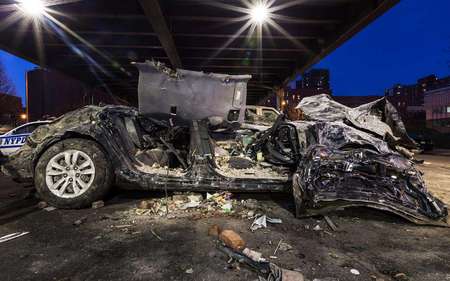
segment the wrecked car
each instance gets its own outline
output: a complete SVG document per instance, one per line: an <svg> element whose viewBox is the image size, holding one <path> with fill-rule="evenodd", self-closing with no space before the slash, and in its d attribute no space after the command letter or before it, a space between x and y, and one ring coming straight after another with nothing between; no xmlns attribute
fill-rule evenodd
<svg viewBox="0 0 450 281"><path fill-rule="evenodd" d="M32 180L42 199L60 208L82 208L103 197L115 182L125 188L155 190L279 192L293 192L298 216L315 215L346 207L363 206L389 211L418 224L443 225L447 215L447 207L427 191L420 174L410 159L409 149L415 147L415 142L409 138L395 109L383 98L375 102L352 109L339 104L326 95L304 98L298 107L307 119L302 121L288 121L282 113L268 130L260 130L241 127L246 103L246 83L250 77L171 70L152 61L137 65L140 71L139 92L139 109L122 106L88 106L66 114L46 126L39 127L28 139L27 143L1 168L4 172L18 180ZM189 101L197 95L203 96L202 100Z"/></svg>

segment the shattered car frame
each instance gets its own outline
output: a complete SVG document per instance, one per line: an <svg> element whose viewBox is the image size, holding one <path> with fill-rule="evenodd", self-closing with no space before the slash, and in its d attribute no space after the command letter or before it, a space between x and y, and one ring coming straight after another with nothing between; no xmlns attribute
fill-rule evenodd
<svg viewBox="0 0 450 281"><path fill-rule="evenodd" d="M353 109L340 105L326 95L304 98L298 107L307 119L303 121L288 121L282 114L269 130L263 131L239 128L234 121L241 117L228 119L227 111L241 111L241 107L229 102L229 107L213 116L208 112L196 112L193 104L184 107L183 122L174 122L172 114L158 115L157 109L145 108L136 109L123 106L90 106L68 113L46 126L40 127L29 138L25 146L10 158L2 168L4 172L18 180L32 180L43 199L60 208L77 208L84 207L103 197L114 182L133 189L207 191L293 192L298 216L317 215L342 207L364 206L390 211L418 224L444 225L447 214L447 206L427 192L420 173L409 158L408 149L416 144L409 138L395 109L384 99ZM236 95L236 90L228 84L233 77L214 75L214 85L222 95ZM153 64L152 72L159 69L160 84L169 85L180 82L177 77L180 73L163 73L165 69ZM239 85L240 100L245 100L245 87ZM203 114L201 121L191 118L189 114ZM248 78L237 77L238 84ZM222 93L220 83L228 89ZM208 79L196 73L207 84ZM167 109L174 100L169 98Z"/></svg>

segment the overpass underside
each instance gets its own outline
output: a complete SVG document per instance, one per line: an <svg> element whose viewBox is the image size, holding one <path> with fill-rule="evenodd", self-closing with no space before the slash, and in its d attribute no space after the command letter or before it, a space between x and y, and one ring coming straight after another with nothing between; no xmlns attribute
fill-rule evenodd
<svg viewBox="0 0 450 281"><path fill-rule="evenodd" d="M16 1L10 0L0 6L0 47L4 50L44 67L55 69L87 83L91 86L107 89L112 93L133 103L137 102L138 71L131 63L154 59L174 68L179 68L229 74L249 74L253 76L248 89L248 103L254 104L295 75L302 72L320 60L396 4L399 0L271 0L263 1L269 12L267 19L261 24L252 19L253 6L262 5L249 0L101 0L42 0L46 6L44 15L34 18L21 11Z"/></svg>

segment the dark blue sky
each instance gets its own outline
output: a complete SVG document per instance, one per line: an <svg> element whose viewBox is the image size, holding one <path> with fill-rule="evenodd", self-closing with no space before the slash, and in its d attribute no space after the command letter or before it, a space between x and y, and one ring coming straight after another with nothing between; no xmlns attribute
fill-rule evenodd
<svg viewBox="0 0 450 281"><path fill-rule="evenodd" d="M9 54L5 52L0 50L0 60L3 64L6 70L11 81L15 84L17 93L18 96L22 97L22 102L25 107L25 103L26 105L25 98L26 94L25 87L25 75L27 71L32 69L36 66L29 62Z"/></svg>
<svg viewBox="0 0 450 281"><path fill-rule="evenodd" d="M331 84L336 95L360 95L383 94L385 89L396 83L413 83L420 77L434 73L440 76L450 75L450 0L402 0L399 4L377 20L314 67L330 68L331 74ZM25 100L25 72L32 69L35 65L0 51L0 58L16 86L18 94Z"/></svg>
<svg viewBox="0 0 450 281"><path fill-rule="evenodd" d="M336 95L360 95L383 94L385 89L396 83L408 84L413 83L419 78L433 73L439 76L450 75L450 0L401 0L401 2L314 67L329 68L331 73L331 84Z"/></svg>

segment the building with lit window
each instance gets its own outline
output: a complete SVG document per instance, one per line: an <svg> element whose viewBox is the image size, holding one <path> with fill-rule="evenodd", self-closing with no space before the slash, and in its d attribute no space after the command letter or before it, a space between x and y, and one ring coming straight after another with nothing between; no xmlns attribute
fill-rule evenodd
<svg viewBox="0 0 450 281"><path fill-rule="evenodd" d="M424 105L426 113L426 121L427 127L438 131L442 133L450 133L450 86L439 88L440 89L431 90L426 92L424 100Z"/></svg>
<svg viewBox="0 0 450 281"><path fill-rule="evenodd" d="M302 80L298 81L297 84L297 89L315 89L319 91L322 90L329 90L330 88L330 73L328 69L313 69L304 73L302 76Z"/></svg>
<svg viewBox="0 0 450 281"><path fill-rule="evenodd" d="M429 121L425 122L428 118L428 113L426 113L424 98L429 92L445 88L450 86L450 76L442 78L438 78L435 74L418 79L416 84L406 85L397 84L385 91L385 95L390 102L394 105L402 118L407 128L411 130L421 130L422 128L429 127Z"/></svg>

